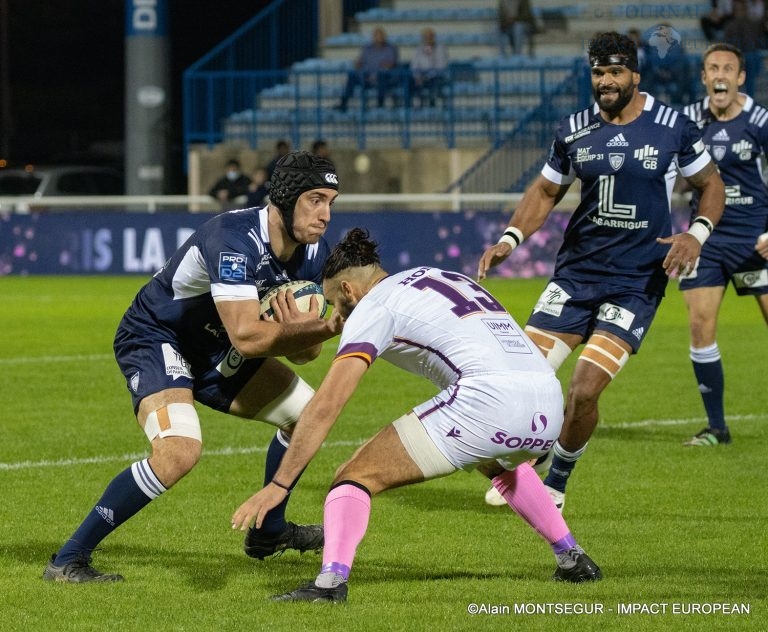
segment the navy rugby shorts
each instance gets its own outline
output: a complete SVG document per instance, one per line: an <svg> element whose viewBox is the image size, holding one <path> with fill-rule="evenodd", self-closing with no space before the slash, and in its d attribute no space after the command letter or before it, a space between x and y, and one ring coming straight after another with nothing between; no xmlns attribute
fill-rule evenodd
<svg viewBox="0 0 768 632"><path fill-rule="evenodd" d="M680 278L680 290L686 290L703 287L725 287L730 280L733 284L738 296L768 294L768 261L755 251L753 243L739 243L713 244L707 241L702 248L701 254L692 272Z"/></svg>
<svg viewBox="0 0 768 632"><path fill-rule="evenodd" d="M203 362L190 363L179 350L178 346L173 340L163 340L155 337L137 335L119 327L114 342L115 357L131 394L135 413L142 399L152 394L171 388L188 388L192 390L195 400L218 411L228 412L233 400L264 362L265 358L244 359L232 346Z"/></svg>
<svg viewBox="0 0 768 632"><path fill-rule="evenodd" d="M581 335L585 342L597 328L611 333L623 340L632 348L632 352L636 353L649 329L663 296L609 283L586 283L555 276L549 282L536 304L526 325L557 333Z"/></svg>

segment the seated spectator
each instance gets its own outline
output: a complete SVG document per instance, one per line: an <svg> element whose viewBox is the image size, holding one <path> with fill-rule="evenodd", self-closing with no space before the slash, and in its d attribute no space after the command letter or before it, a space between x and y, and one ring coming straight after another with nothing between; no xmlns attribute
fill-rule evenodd
<svg viewBox="0 0 768 632"><path fill-rule="evenodd" d="M248 187L248 191L246 201L246 207L260 207L265 205L267 201L268 191L267 183L268 179L267 175L267 171L265 167L259 167L253 172L251 182Z"/></svg>
<svg viewBox="0 0 768 632"><path fill-rule="evenodd" d="M239 161L235 159L230 159L226 164L226 169L225 173L214 185L209 191L209 195L220 202L222 210L229 210L245 204L247 193L248 195L248 187L251 182L250 178L242 173Z"/></svg>
<svg viewBox="0 0 768 632"><path fill-rule="evenodd" d="M435 106L436 98L440 93L442 87L448 82L448 54L444 45L436 41L436 36L434 30L428 27L421 31L421 43L417 49L410 64L412 84L412 94L419 99L419 105L423 107L427 104L431 107Z"/></svg>
<svg viewBox="0 0 768 632"><path fill-rule="evenodd" d="M385 29L378 27L373 30L371 43L364 46L355 64L355 70L348 74L346 86L340 103L337 109L346 111L348 102L355 92L356 88L360 87L363 100L367 90L375 87L377 92L377 107L383 107L385 98L391 89L397 82L398 77L393 71L398 63L398 51L396 47L388 42Z"/></svg>

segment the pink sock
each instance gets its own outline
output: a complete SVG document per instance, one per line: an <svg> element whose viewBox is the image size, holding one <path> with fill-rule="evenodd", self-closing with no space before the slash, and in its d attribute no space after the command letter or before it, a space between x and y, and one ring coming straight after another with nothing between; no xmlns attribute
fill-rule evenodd
<svg viewBox="0 0 768 632"><path fill-rule="evenodd" d="M370 495L355 485L344 484L332 489L326 498L324 509L324 537L323 562L321 573L333 572L343 576L345 580L348 578L357 547L366 532L370 513L371 503Z"/></svg>
<svg viewBox="0 0 768 632"><path fill-rule="evenodd" d="M493 479L492 484L517 514L536 530L550 545L575 544L567 525L551 499L543 483L532 467L527 463L523 463L511 471L507 471Z"/></svg>

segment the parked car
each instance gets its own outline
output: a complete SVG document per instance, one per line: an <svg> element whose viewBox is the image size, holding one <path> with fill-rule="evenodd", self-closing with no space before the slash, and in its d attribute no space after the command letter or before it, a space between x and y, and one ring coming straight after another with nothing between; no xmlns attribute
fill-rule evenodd
<svg viewBox="0 0 768 632"><path fill-rule="evenodd" d="M124 191L124 179L120 172L108 167L72 165L68 166L29 166L25 168L16 168L0 169L0 197L9 196L43 198L57 196L123 195ZM18 205L17 210L29 210Z"/></svg>

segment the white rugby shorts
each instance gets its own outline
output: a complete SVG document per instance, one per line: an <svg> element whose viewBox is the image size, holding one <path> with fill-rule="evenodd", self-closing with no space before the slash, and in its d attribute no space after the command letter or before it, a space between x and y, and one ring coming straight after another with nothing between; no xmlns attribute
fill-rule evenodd
<svg viewBox="0 0 768 632"><path fill-rule="evenodd" d="M508 470L523 462L541 455L548 451L559 436L563 421L563 403L562 388L555 375L524 372L486 374L462 378L426 402L414 408L413 414L400 418L394 425L407 451L428 478L449 474L447 462L443 468L438 465L442 460L435 453L435 448L454 469L472 470L480 463L496 460Z"/></svg>

